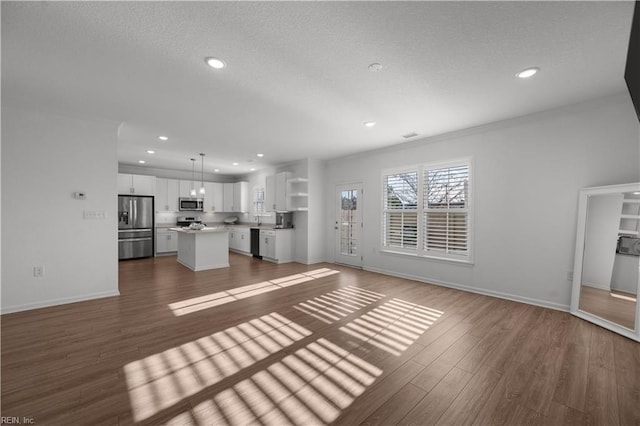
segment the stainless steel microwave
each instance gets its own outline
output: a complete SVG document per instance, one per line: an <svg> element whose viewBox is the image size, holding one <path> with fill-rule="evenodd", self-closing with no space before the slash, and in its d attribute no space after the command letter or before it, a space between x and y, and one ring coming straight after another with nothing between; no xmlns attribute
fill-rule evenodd
<svg viewBox="0 0 640 426"><path fill-rule="evenodd" d="M203 211L203 199L187 198L179 198L179 211Z"/></svg>
<svg viewBox="0 0 640 426"><path fill-rule="evenodd" d="M616 253L631 255L636 256L640 256L640 238L636 237L621 236L619 237L617 246Z"/></svg>

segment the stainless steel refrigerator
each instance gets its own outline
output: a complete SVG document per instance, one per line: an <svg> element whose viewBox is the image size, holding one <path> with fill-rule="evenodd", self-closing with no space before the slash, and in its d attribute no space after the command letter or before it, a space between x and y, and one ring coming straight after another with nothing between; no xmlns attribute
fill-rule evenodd
<svg viewBox="0 0 640 426"><path fill-rule="evenodd" d="M153 228L154 226L154 198L150 196L124 196L120 195L118 198L118 245L119 259L128 259L148 257L153 256L154 244Z"/></svg>

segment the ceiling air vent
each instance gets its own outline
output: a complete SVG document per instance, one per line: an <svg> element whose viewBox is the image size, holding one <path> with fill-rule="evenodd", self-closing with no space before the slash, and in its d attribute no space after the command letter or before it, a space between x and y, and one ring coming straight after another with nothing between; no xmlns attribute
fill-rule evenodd
<svg viewBox="0 0 640 426"><path fill-rule="evenodd" d="M414 132L413 132L406 134L402 135L403 138L408 139L413 137L418 136L418 134Z"/></svg>

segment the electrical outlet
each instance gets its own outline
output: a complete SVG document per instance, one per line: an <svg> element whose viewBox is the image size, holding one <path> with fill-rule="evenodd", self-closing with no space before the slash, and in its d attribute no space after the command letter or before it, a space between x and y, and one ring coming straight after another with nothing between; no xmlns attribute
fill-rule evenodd
<svg viewBox="0 0 640 426"><path fill-rule="evenodd" d="M33 276L36 277L43 277L44 271L44 267L42 266L34 266L33 269Z"/></svg>
<svg viewBox="0 0 640 426"><path fill-rule="evenodd" d="M569 281L573 281L573 271L568 271L567 274L567 280Z"/></svg>

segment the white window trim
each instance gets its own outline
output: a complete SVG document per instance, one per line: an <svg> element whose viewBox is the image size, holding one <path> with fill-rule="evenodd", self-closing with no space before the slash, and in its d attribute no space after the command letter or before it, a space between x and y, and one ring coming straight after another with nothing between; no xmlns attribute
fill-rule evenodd
<svg viewBox="0 0 640 426"><path fill-rule="evenodd" d="M382 252L386 252L402 254L413 256L417 256L417 249L412 249L397 247L390 248L385 246L385 236L384 232L385 222L385 213L394 211L394 209L387 209L384 203L385 195L382 193L382 202L383 204L381 212L381 224L380 231L381 229L380 250ZM419 182L420 165L413 165L404 167L384 170L381 177L381 183L380 187L384 189L385 178L386 176L399 174L416 172L418 175L418 180ZM413 209L399 210L397 212L416 213L418 222L420 218L419 208ZM421 194L421 188L419 184L417 198L419 205ZM419 240L416 242L418 248ZM420 238L418 234L418 239Z"/></svg>
<svg viewBox="0 0 640 426"><path fill-rule="evenodd" d="M381 176L381 188L384 188L385 177L394 174L413 172L418 173L418 237L416 249L391 248L385 246L384 223L384 214L387 210L384 204L384 194L382 194L382 202L380 230L380 247L379 251L383 254L397 255L428 260L434 260L470 266L474 265L474 235L475 231L474 212L475 206L474 193L475 181L474 172L475 168L473 157L464 157L456 159L383 170ZM453 167L462 165L469 166L468 199L467 215L468 225L467 244L468 250L465 256L442 253L434 254L423 249L423 229L422 218L425 211L423 199L424 186L423 182L425 169L432 169Z"/></svg>

